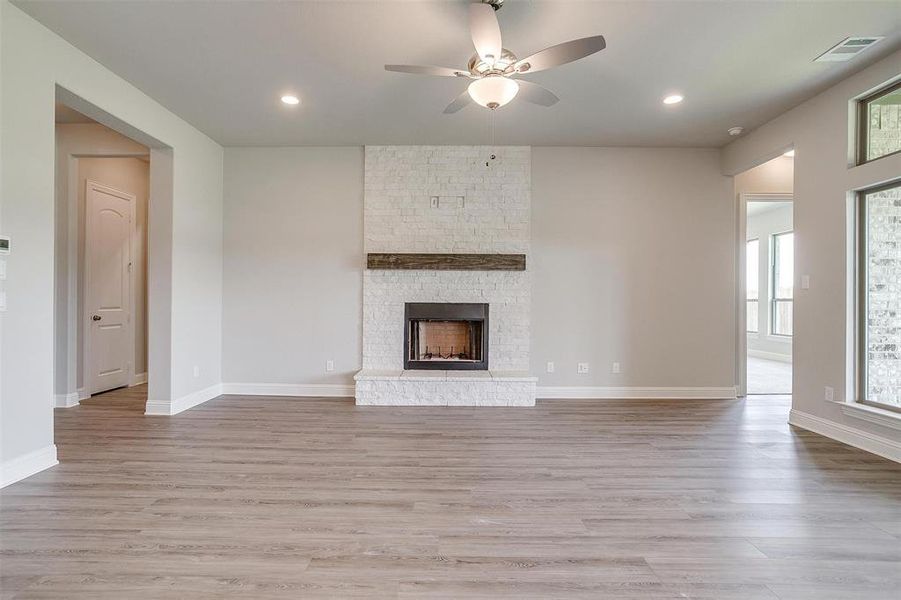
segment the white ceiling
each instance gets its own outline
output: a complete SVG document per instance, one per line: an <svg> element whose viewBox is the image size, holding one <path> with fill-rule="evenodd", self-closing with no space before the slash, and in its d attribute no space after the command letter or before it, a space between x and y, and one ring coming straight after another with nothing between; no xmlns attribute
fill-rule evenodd
<svg viewBox="0 0 901 600"><path fill-rule="evenodd" d="M464 80L385 73L383 63L416 63L463 67L473 52L467 29L467 1L268 2L19 0L19 7L224 145L490 144L489 111L473 105L454 115L442 115L443 108L466 87ZM838 80L901 47L901 2L738 2L548 1L508 0L498 14L506 46L521 57L555 43L599 33L606 36L608 49L581 61L527 77L556 91L562 101L549 109L515 101L496 112L497 144L719 146L730 141L725 129L737 124L751 130ZM847 63L812 63L815 57L849 35L883 35L889 38ZM686 95L682 105L663 107L660 99L673 90ZM292 110L277 100L285 92L296 92L304 102Z"/></svg>

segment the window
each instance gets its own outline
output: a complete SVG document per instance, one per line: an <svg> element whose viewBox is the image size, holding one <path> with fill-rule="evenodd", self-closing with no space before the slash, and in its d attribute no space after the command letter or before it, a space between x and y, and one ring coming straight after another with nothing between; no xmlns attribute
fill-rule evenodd
<svg viewBox="0 0 901 600"><path fill-rule="evenodd" d="M901 252L901 183L896 183L863 192L858 196L858 341L858 400L896 410L901 409Z"/></svg>
<svg viewBox="0 0 901 600"><path fill-rule="evenodd" d="M747 241L746 254L746 316L747 332L756 334L759 330L759 240L755 239Z"/></svg>
<svg viewBox="0 0 901 600"><path fill-rule="evenodd" d="M771 321L772 327L771 331L773 335L792 336L793 296L793 232L787 232L773 235L772 290Z"/></svg>
<svg viewBox="0 0 901 600"><path fill-rule="evenodd" d="M901 81L868 97L861 100L858 107L859 113L859 151L858 162L863 163L869 161L901 151Z"/></svg>

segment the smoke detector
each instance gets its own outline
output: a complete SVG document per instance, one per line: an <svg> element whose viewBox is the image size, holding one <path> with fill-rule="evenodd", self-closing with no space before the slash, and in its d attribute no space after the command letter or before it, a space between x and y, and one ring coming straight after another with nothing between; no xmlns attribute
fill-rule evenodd
<svg viewBox="0 0 901 600"><path fill-rule="evenodd" d="M742 134L743 132L743 127L737 126L728 129L728 134L731 136L738 136Z"/></svg>
<svg viewBox="0 0 901 600"><path fill-rule="evenodd" d="M816 58L815 57L814 62L842 62L850 60L868 48L881 41L885 37L877 36L869 36L867 37L849 37L840 42Z"/></svg>

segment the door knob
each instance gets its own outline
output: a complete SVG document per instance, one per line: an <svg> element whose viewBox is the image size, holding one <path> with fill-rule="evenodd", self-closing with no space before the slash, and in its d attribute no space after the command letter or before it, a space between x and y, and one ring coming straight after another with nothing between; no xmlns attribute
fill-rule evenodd
<svg viewBox="0 0 901 600"><path fill-rule="evenodd" d="M101 316L97 315L93 315L92 318L93 321L99 321L101 320Z"/></svg>

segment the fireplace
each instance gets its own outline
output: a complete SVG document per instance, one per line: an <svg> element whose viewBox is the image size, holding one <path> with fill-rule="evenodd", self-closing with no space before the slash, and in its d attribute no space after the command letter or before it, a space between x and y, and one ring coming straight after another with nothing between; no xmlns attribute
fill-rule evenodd
<svg viewBox="0 0 901 600"><path fill-rule="evenodd" d="M404 369L465 370L488 370L488 304L460 303L405 303Z"/></svg>

